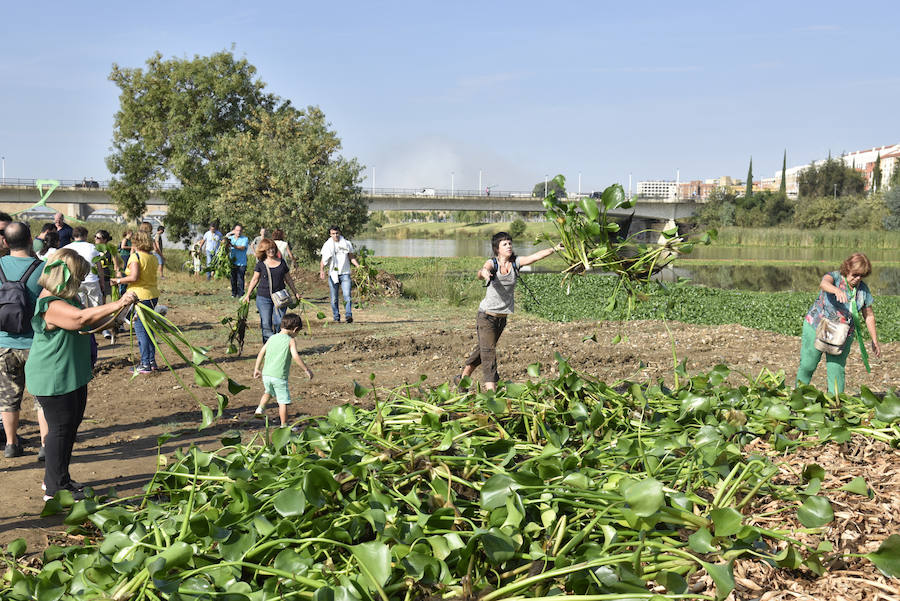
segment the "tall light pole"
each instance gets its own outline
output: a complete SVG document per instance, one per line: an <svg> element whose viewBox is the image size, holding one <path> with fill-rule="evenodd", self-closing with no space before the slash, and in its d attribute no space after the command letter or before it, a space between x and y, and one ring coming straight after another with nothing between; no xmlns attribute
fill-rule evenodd
<svg viewBox="0 0 900 601"><path fill-rule="evenodd" d="M0 176L0 178L4 179L5 181L5 156L1 157L0 156L0 161L2 161L2 176Z"/></svg>
<svg viewBox="0 0 900 601"><path fill-rule="evenodd" d="M582 175L580 171L578 174L578 193L579 197L581 195L582 183Z"/></svg>
<svg viewBox="0 0 900 601"><path fill-rule="evenodd" d="M482 184L482 171L483 170L479 169L478 186L478 195L480 195L483 193Z"/></svg>
<svg viewBox="0 0 900 601"><path fill-rule="evenodd" d="M548 176L549 175L545 174L545 184L544 197L546 198L548 194Z"/></svg>
<svg viewBox="0 0 900 601"><path fill-rule="evenodd" d="M451 196L455 196L455 188L454 184L455 172L451 170Z"/></svg>
<svg viewBox="0 0 900 601"><path fill-rule="evenodd" d="M371 185L372 193L374 196L375 190L375 183L376 171L374 165L372 168L372 180Z"/></svg>
<svg viewBox="0 0 900 601"><path fill-rule="evenodd" d="M836 191L837 185L835 182L834 187L834 200L836 200Z"/></svg>

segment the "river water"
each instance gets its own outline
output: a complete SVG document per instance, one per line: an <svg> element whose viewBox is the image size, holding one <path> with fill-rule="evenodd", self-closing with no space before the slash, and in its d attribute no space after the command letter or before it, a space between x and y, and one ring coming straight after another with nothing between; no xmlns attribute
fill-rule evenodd
<svg viewBox="0 0 900 601"><path fill-rule="evenodd" d="M839 269L840 263L852 252L845 249L819 248L723 247L695 247L694 252L679 261L677 269L664 272L663 277L669 279L684 277L697 284L726 289L767 291L816 291L824 271ZM458 239L353 239L357 247L365 246L377 256L394 257L489 257L491 253L490 241L485 239L462 238ZM879 262L891 261L895 264L900 258L898 251L875 250L867 253L873 264L873 272L867 281L874 294L900 295L900 267L879 267ZM514 247L517 254L526 255L538 249L548 247L547 243L536 245L516 240ZM818 265L758 265L759 261L814 262ZM692 265L691 260L722 261L722 265Z"/></svg>

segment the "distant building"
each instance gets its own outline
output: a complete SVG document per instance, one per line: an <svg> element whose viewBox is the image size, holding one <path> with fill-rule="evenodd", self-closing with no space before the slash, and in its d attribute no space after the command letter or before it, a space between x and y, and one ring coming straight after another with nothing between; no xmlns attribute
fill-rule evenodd
<svg viewBox="0 0 900 601"><path fill-rule="evenodd" d="M900 167L900 143L895 145L878 147L848 153L836 158L848 166L854 168L864 174L866 181L866 191L880 189L890 181L894 171ZM799 193L799 175L803 170L808 168L811 164L799 165L786 169L786 189L789 197L796 198ZM874 167L880 155L881 181L873 183ZM775 175L775 180L780 187L782 173L780 169ZM824 163L826 159L820 159L810 163L818 166Z"/></svg>
<svg viewBox="0 0 900 601"><path fill-rule="evenodd" d="M644 199L650 199L659 200L665 202L673 202L677 201L678 184L674 181L639 181L637 184L637 196Z"/></svg>

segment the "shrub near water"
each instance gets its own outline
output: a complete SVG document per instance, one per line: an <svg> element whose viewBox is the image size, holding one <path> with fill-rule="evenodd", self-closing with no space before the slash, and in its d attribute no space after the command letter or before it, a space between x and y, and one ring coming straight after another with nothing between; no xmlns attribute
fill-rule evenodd
<svg viewBox="0 0 900 601"><path fill-rule="evenodd" d="M782 379L762 374L748 386L730 388L726 366L689 378L676 391L626 382L615 388L576 373L558 356L558 378L539 379L539 365L529 366L534 382L501 387L499 394L454 394L446 383L432 390L410 387L378 392L374 411L344 406L309 422L301 434L282 427L244 445L236 434L223 437L223 448L210 454L194 448L163 459L143 498L49 502L45 515L72 505L66 520L76 534L86 534L84 546L50 547L43 553L41 571L14 563L27 551L21 538L7 547L0 597L11 600L101 598L144 600L221 599L240 601L289 598L399 601L434 597L491 600L571 594L595 595L589 599L713 598L687 593L687 581L701 569L715 582L715 599L724 599L734 587L733 560L742 556L815 576L836 559L868 558L886 575L900 577L900 535L889 536L874 553L845 553L825 539L809 545L793 533L801 525L815 537L834 519L823 467L806 466L806 487L772 483L779 467L768 456L743 454L741 448L761 437L779 451L862 436L888 442L900 440L900 397L847 397L835 408L815 388L787 389ZM781 503L781 525L753 519L755 503ZM866 482L856 482L843 489L867 495ZM648 591L650 581L665 588L666 597ZM357 396L374 394L357 384Z"/></svg>

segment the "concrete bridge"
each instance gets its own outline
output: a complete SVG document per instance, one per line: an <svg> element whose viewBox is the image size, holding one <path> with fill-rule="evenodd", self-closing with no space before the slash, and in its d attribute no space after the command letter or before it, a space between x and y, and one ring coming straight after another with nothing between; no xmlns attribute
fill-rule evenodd
<svg viewBox="0 0 900 601"><path fill-rule="evenodd" d="M542 201L527 192L492 191L489 195L484 192L460 190L408 189L367 189L362 191L371 211L454 211L458 210L489 211L544 212ZM93 214L111 219L117 217L116 207L109 195L107 182L61 181L59 186L48 199L48 204L70 216L85 219ZM11 213L28 209L41 199L34 180L7 180L0 180L0 210ZM635 217L644 219L673 221L693 216L700 205L693 202L671 202L639 200L635 207ZM159 192L152 192L147 203L147 215L161 217L166 213L167 206ZM631 214L629 210L610 213L617 215ZM42 208L42 212L51 212Z"/></svg>

